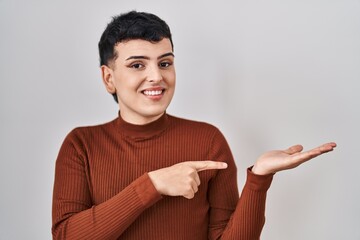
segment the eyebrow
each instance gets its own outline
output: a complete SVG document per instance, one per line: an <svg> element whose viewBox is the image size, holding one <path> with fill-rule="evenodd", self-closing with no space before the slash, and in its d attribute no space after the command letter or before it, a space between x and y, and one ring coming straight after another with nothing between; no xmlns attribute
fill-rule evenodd
<svg viewBox="0 0 360 240"><path fill-rule="evenodd" d="M127 58L126 61L128 60L135 59L145 59L149 60L150 58L147 56L131 56ZM166 53L161 55L156 59L160 59L168 56L172 56L175 57L173 53L172 52L168 52L170 53Z"/></svg>

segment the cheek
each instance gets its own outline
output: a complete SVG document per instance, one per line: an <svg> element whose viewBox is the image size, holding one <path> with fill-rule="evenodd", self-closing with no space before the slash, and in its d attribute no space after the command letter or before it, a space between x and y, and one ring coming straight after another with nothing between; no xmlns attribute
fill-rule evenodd
<svg viewBox="0 0 360 240"><path fill-rule="evenodd" d="M170 72L166 74L166 77L165 75L168 84L174 86L176 81L176 77L175 70L174 72Z"/></svg>
<svg viewBox="0 0 360 240"><path fill-rule="evenodd" d="M141 81L140 81L132 76L124 76L116 82L116 87L118 92L122 92L126 94L127 93L131 94L137 91L141 85Z"/></svg>

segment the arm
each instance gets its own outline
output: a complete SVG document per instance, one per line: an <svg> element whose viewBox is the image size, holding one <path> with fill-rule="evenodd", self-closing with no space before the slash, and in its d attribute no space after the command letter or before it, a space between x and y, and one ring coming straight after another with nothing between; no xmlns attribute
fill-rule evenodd
<svg viewBox="0 0 360 240"><path fill-rule="evenodd" d="M235 211L232 214L226 226L221 230L224 230L212 239L233 239L252 240L259 239L265 222L265 208L267 191L271 184L273 176L272 174L261 176L253 174L250 167L247 170L247 179L242 191L240 198L237 203ZM223 209L216 209L216 211L223 211Z"/></svg>
<svg viewBox="0 0 360 240"><path fill-rule="evenodd" d="M81 142L73 131L66 138L60 150L56 163L55 178L53 196L53 224L52 229L53 239L115 239L120 236L135 219L146 209L162 198L157 192L147 174L145 174L133 182L127 187L109 200L96 206L92 204L89 176L87 169L86 155Z"/></svg>
<svg viewBox="0 0 360 240"><path fill-rule="evenodd" d="M243 189L242 194L238 202L234 212L231 216L231 210L227 210L224 204L218 205L219 200L214 201L211 205L211 215L209 230L210 239L259 239L265 220L265 213L266 193L270 186L272 180L273 174L279 171L294 168L307 161L324 153L331 151L336 147L336 143L328 143L321 146L305 152L301 152L303 148L301 145L296 145L282 151L271 151L264 154L258 159L252 169L249 168L247 174L247 180ZM209 189L214 192L214 196L232 196L228 193L222 191L226 189L220 185L229 185L229 182L234 181L235 177L228 179L225 175L226 171L221 171L216 178L214 189ZM231 160L231 153L225 141L224 146L220 147L215 140L214 149L214 155L217 161L223 161L223 155L229 155ZM219 142L226 140L219 138ZM226 219L229 220L226 226ZM228 163L229 167L232 164Z"/></svg>
<svg viewBox="0 0 360 240"><path fill-rule="evenodd" d="M238 195L236 167L229 147L225 139L221 133L217 132L214 137L212 147L208 158L218 161L223 161L228 164L228 168L218 172L216 176L211 182L209 186L210 219L209 226L209 239L239 239L243 240L250 239L258 239L261 233L265 220L265 210L266 194L272 180L272 174L264 176L259 176L252 173L250 169L247 170L247 179L241 195L240 200Z"/></svg>

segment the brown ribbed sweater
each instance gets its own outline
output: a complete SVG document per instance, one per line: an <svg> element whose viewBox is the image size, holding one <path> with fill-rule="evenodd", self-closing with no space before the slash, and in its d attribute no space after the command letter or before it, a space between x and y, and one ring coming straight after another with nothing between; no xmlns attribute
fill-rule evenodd
<svg viewBox="0 0 360 240"><path fill-rule="evenodd" d="M248 168L247 180L239 200L236 167L227 143L220 131L209 124L186 120L164 114L161 118L147 125L133 125L123 121L120 117L106 124L90 127L77 128L70 132L64 141L59 153L56 163L55 179L53 197L53 224L52 229L53 239L137 239L164 240L247 239L259 239L264 222L266 193L271 183L272 175L262 176L253 175ZM200 161L202 160L224 161L229 165L226 170L211 170L199 172L201 183L199 190L191 200L181 197L161 196L156 190L146 172L166 167L185 161Z"/></svg>

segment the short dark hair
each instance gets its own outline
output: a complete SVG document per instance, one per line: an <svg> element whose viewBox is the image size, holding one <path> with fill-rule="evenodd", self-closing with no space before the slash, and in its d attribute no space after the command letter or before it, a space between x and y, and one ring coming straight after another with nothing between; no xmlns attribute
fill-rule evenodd
<svg viewBox="0 0 360 240"><path fill-rule="evenodd" d="M109 66L110 62L116 59L117 55L115 48L116 44L120 42L135 39L140 39L152 42L158 42L165 38L169 38L173 49L173 45L170 28L167 23L154 14L144 12L130 11L113 17L111 22L107 26L102 35L98 44L100 60L100 66L104 65ZM117 103L118 101L116 92L112 95Z"/></svg>

